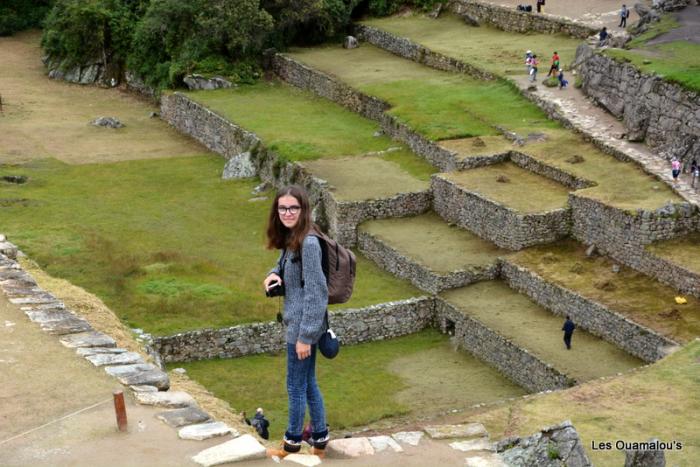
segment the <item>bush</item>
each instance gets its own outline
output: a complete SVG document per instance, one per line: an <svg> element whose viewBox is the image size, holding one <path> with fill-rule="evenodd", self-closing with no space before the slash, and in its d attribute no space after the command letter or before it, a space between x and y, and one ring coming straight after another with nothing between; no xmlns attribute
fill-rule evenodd
<svg viewBox="0 0 700 467"><path fill-rule="evenodd" d="M410 6L425 11L432 9L437 3L443 2L443 0L369 0L368 5L368 10L371 15L378 16L385 16L393 14L399 11L400 8L405 5Z"/></svg>
<svg viewBox="0 0 700 467"><path fill-rule="evenodd" d="M15 32L34 27L39 27L44 18L51 7L53 0L2 0L0 7L0 36L10 35Z"/></svg>
<svg viewBox="0 0 700 467"><path fill-rule="evenodd" d="M133 27L135 21L134 14L123 0L58 0L46 18L42 44L45 52L51 57L60 58L65 67L98 62L119 65L124 63L129 49Z"/></svg>

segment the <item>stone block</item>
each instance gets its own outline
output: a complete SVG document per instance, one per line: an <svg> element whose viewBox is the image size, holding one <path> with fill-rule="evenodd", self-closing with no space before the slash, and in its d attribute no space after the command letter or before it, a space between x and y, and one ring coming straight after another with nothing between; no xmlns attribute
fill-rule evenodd
<svg viewBox="0 0 700 467"><path fill-rule="evenodd" d="M329 457L342 458L354 458L362 456L373 455L375 451L370 442L365 436L360 438L348 438L331 440L328 444L326 449L326 453Z"/></svg>
<svg viewBox="0 0 700 467"><path fill-rule="evenodd" d="M454 442L450 443L450 447L456 450L465 452L474 451L495 451L495 445L486 438L476 438L463 441Z"/></svg>
<svg viewBox="0 0 700 467"><path fill-rule="evenodd" d="M499 455L492 453L491 454L474 456L467 457L465 460L465 466L468 467L508 467L508 466Z"/></svg>
<svg viewBox="0 0 700 467"><path fill-rule="evenodd" d="M116 347L116 341L106 334L96 331L92 331L88 332L68 335L60 338L60 342L65 346L70 348L91 347Z"/></svg>
<svg viewBox="0 0 700 467"><path fill-rule="evenodd" d="M372 446L376 452L381 452L387 449L387 448L391 448L394 452L403 452L403 448L390 436L382 435L384 436L374 436L368 438Z"/></svg>
<svg viewBox="0 0 700 467"><path fill-rule="evenodd" d="M100 353L86 356L86 359L96 366L117 365L142 364L145 363L141 355L135 352L124 352L120 353Z"/></svg>
<svg viewBox="0 0 700 467"><path fill-rule="evenodd" d="M312 467L318 465L322 463L321 459L317 455L295 454L291 454L283 458L284 462L295 463L300 465Z"/></svg>
<svg viewBox="0 0 700 467"><path fill-rule="evenodd" d="M84 348L79 348L75 351L79 356L83 356L83 357L91 355L102 354L106 354L110 353L115 354L127 352L127 350L122 348L118 348L114 347L115 348L103 347L88 347Z"/></svg>
<svg viewBox="0 0 700 467"><path fill-rule="evenodd" d="M145 392L151 393L152 392L158 392L158 388L154 386L148 385L132 385L130 387L134 393Z"/></svg>
<svg viewBox="0 0 700 467"><path fill-rule="evenodd" d="M423 429L432 439L472 438L487 437L488 433L485 428L481 423L470 423L468 424L450 425L428 426Z"/></svg>
<svg viewBox="0 0 700 467"><path fill-rule="evenodd" d="M238 437L239 433L231 428L225 422L208 422L200 424L190 425L182 428L178 431L178 435L181 439L194 440L202 440L225 435L230 434L234 437Z"/></svg>
<svg viewBox="0 0 700 467"><path fill-rule="evenodd" d="M182 391L167 391L165 392L136 392L135 395L136 400L141 404L146 405L151 405L172 408L183 408L192 406L196 406L196 402L192 396L186 392Z"/></svg>
<svg viewBox="0 0 700 467"><path fill-rule="evenodd" d="M170 426L175 428L187 425L200 424L209 421L210 417L207 413L196 407L187 407L185 408L177 409L160 413L155 416Z"/></svg>
<svg viewBox="0 0 700 467"><path fill-rule="evenodd" d="M105 368L105 371L112 376L116 377L123 385L151 385L155 386L161 390L167 390L169 387L169 379L166 373L155 366L151 364L136 364L117 366L109 366Z"/></svg>
<svg viewBox="0 0 700 467"><path fill-rule="evenodd" d="M406 444L413 446L418 446L419 443L423 435L423 432L417 431L410 432L402 432L394 433L391 437L398 442Z"/></svg>
<svg viewBox="0 0 700 467"><path fill-rule="evenodd" d="M226 463L265 458L266 454L266 448L251 435L247 434L221 444L202 451L192 458L193 461L202 466L207 467Z"/></svg>

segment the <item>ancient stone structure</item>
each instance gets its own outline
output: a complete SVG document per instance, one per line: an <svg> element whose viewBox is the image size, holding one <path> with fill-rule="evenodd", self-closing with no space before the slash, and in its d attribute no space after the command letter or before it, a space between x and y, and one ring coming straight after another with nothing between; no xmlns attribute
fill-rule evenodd
<svg viewBox="0 0 700 467"><path fill-rule="evenodd" d="M644 74L631 64L619 62L583 44L577 48L576 60L583 83L582 90L612 114L622 119L628 132L626 137L632 141L645 141L668 159L676 157L683 161L686 166L700 153L700 95L681 86L667 81L658 76Z"/></svg>
<svg viewBox="0 0 700 467"><path fill-rule="evenodd" d="M209 90L232 87L232 83L224 78L219 76L215 76L210 78L197 74L186 75L183 81L187 86L189 90Z"/></svg>
<svg viewBox="0 0 700 467"><path fill-rule="evenodd" d="M607 307L562 286L547 281L536 273L506 259L501 259L501 275L508 285L515 290L528 296L534 301L554 313L563 316L570 315L577 325L591 333L608 341L647 362L657 361L666 355L668 349L678 344L652 330L638 324L613 311Z"/></svg>
<svg viewBox="0 0 700 467"><path fill-rule="evenodd" d="M465 18L469 23L486 24L507 31L520 33L537 32L549 34L562 34L583 39L595 34L599 31L584 23L566 18L547 14L536 14L519 11L512 7L501 6L474 0L455 0L449 3L449 9L454 13Z"/></svg>
<svg viewBox="0 0 700 467"><path fill-rule="evenodd" d="M533 245L552 242L568 235L571 213L569 209L559 209L538 213L522 213L489 199L478 193L470 191L449 180L446 176L438 174L431 178L431 187L433 194L433 209L445 220L471 231L503 248L517 250Z"/></svg>
<svg viewBox="0 0 700 467"><path fill-rule="evenodd" d="M504 375L516 383L530 391L535 392L546 390L565 388L574 385L575 381L541 360L536 356L489 328L479 321L468 316L464 313L445 301L441 299L436 301L436 326L444 333L453 333L454 341L461 347L500 371Z"/></svg>
<svg viewBox="0 0 700 467"><path fill-rule="evenodd" d="M165 362L186 361L215 358L229 358L264 353L278 352L284 349L285 337L283 325L275 322L242 325L219 329L206 329L186 332L164 337L155 338L154 347L158 350ZM330 313L329 317L331 327L344 345L391 338L414 333L431 325L433 318L434 298L422 297L370 306L360 309L348 309Z"/></svg>
<svg viewBox="0 0 700 467"><path fill-rule="evenodd" d="M507 466L568 467L591 467L592 465L586 454L583 443L571 422L567 420L557 425L544 428L537 433L528 437L513 437L504 439L498 442L496 449Z"/></svg>
<svg viewBox="0 0 700 467"><path fill-rule="evenodd" d="M385 270L396 276L410 281L420 289L432 293L437 293L443 290L464 286L479 281L496 279L499 274L499 265L496 260L492 264L468 269L449 272L435 272L411 258L407 257L360 227L358 234L358 246L363 255Z"/></svg>

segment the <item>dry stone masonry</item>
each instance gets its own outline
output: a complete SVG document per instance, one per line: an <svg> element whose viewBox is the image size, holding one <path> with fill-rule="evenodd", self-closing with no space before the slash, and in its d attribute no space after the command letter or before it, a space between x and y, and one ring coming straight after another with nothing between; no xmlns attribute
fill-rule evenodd
<svg viewBox="0 0 700 467"><path fill-rule="evenodd" d="M632 141L645 141L668 159L675 156L689 166L691 161L700 154L700 95L677 84L669 82L658 76L644 74L631 64L620 62L595 51L586 44L578 46L576 59L583 85L582 90L612 114L623 119L627 132L627 138Z"/></svg>
<svg viewBox="0 0 700 467"><path fill-rule="evenodd" d="M521 213L487 198L478 193L469 191L441 175L433 175L431 182L434 200L433 205L434 211L447 221L471 231L503 248L517 250L533 245L552 242L569 234L570 209L560 209L539 213Z"/></svg>

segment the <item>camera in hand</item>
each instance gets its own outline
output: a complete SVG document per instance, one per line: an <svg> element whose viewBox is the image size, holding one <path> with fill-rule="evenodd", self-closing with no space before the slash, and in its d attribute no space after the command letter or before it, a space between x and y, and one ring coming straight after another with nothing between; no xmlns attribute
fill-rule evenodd
<svg viewBox="0 0 700 467"><path fill-rule="evenodd" d="M266 290L266 293L265 291L267 297L274 297L283 296L285 295L285 291L284 286L283 284L279 282L275 282L274 285Z"/></svg>

